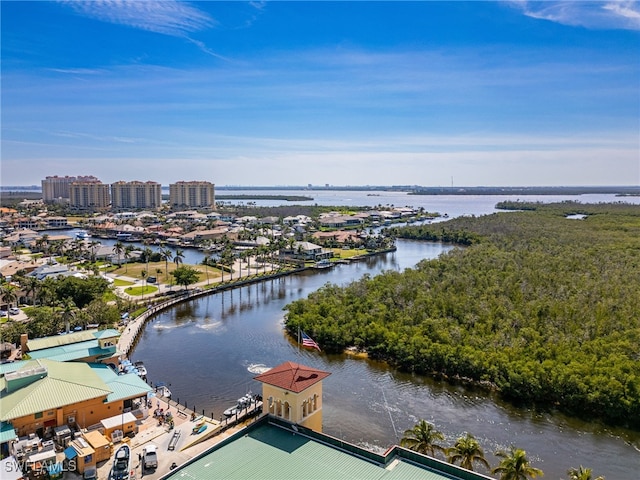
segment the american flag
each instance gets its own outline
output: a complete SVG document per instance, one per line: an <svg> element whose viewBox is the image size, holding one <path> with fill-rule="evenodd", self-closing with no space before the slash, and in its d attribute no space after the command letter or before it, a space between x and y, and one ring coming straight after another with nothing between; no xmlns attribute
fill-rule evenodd
<svg viewBox="0 0 640 480"><path fill-rule="evenodd" d="M322 351L321 350L318 344L310 337L302 331L301 332L302 345L306 347L309 347L317 349L318 351Z"/></svg>

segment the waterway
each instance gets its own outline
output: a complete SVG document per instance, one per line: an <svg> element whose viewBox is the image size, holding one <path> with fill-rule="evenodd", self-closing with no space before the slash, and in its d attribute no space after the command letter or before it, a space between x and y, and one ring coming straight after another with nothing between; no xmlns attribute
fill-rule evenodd
<svg viewBox="0 0 640 480"><path fill-rule="evenodd" d="M481 442L491 463L498 463L490 453L513 444L526 450L535 464L546 472L546 478L565 478L567 468L584 465L609 479L630 480L637 478L637 468L640 463L640 433L606 428L598 424L580 421L555 413L542 413L512 406L483 391L453 386L424 377L400 373L381 363L302 349L283 332L284 306L293 300L304 297L328 282L344 284L367 273L373 275L384 270L401 270L411 266L421 258L432 258L452 247L439 244L399 241L397 251L356 264L339 266L327 271L307 272L214 295L181 305L148 323L132 356L145 362L152 382L170 382L174 398L191 407L217 417L249 389L259 392L259 384L252 379L261 367L272 367L288 360L332 372L324 382L324 431L330 435L380 451L397 442L403 431L413 426L420 417L432 422L445 433L448 445L465 431L473 433Z"/></svg>
<svg viewBox="0 0 640 480"><path fill-rule="evenodd" d="M513 406L482 390L450 385L425 377L400 373L383 364L342 355L330 355L302 349L283 332L284 307L294 300L305 297L328 282L342 284L387 270L402 270L412 267L423 258L435 258L452 247L441 244L400 240L396 251L358 263L285 277L213 295L186 303L160 315L147 325L132 355L134 360L145 360L151 382L165 381L171 384L173 398L190 407L217 417L248 390L259 391L259 385L252 378L263 369L289 360L332 372L324 382L324 432L380 452L397 442L404 432L423 417L445 433L447 445L464 432L471 432L479 439L492 466L498 463L492 452L513 445L526 450L533 464L545 471L545 478L554 479L566 478L567 469L581 465L593 469L594 476L603 475L609 480L636 480L640 465L640 433L570 418L556 412L540 412ZM315 203L329 205L412 205L452 216L492 214L497 201L513 197L477 196L410 196L394 193L379 192L379 196L368 196L363 192L327 192L312 192ZM621 201L618 197L603 195L585 195L578 197L534 197L534 201L558 201L574 199L584 202ZM624 202L640 203L639 197L625 197ZM269 201L255 201L262 205Z"/></svg>

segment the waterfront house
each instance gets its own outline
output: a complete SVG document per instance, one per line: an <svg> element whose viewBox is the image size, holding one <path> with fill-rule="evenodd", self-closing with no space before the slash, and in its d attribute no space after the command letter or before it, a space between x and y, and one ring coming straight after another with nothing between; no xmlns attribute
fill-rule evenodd
<svg viewBox="0 0 640 480"><path fill-rule="evenodd" d="M336 230L338 231L318 232L314 232L311 237L322 242L328 242L324 244L326 245L333 243L338 244L357 243L361 243L362 241L357 232L350 230Z"/></svg>
<svg viewBox="0 0 640 480"><path fill-rule="evenodd" d="M54 216L50 217L46 217L45 219L47 223L47 228L53 229L60 228L67 228L69 227L67 218L66 217L58 216Z"/></svg>
<svg viewBox="0 0 640 480"><path fill-rule="evenodd" d="M310 261L317 261L323 259L328 259L332 257L333 253L331 250L325 249L318 245L308 242L295 242L290 246L285 247L280 250L280 256L289 257L299 260Z"/></svg>

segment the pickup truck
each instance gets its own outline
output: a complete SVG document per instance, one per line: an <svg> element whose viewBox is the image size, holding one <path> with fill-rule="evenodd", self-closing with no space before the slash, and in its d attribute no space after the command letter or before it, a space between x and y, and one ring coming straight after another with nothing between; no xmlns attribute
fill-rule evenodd
<svg viewBox="0 0 640 480"><path fill-rule="evenodd" d="M143 466L143 470L155 470L158 466L157 447L151 444L146 446L143 450L142 458Z"/></svg>

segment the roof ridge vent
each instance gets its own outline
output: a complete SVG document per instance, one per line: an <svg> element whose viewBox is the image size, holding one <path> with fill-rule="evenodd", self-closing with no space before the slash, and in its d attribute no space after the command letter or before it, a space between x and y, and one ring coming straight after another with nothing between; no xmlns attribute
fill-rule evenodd
<svg viewBox="0 0 640 480"><path fill-rule="evenodd" d="M16 371L5 374L6 386L7 392L13 392L47 376L49 372L45 366L39 365L40 366L16 370Z"/></svg>

